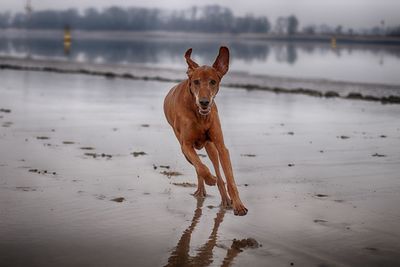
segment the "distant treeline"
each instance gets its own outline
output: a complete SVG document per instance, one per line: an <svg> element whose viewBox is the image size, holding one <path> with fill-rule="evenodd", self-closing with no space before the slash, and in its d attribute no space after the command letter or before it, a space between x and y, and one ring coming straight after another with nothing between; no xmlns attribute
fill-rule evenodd
<svg viewBox="0 0 400 267"><path fill-rule="evenodd" d="M234 16L231 9L215 5L200 7L193 7L185 10L175 11L167 11L159 9L137 8L126 8L114 7L106 8L101 11L94 8L87 9L81 14L75 9L70 9L61 11L51 10L38 11L33 12L29 15L25 13L18 13L13 15L9 13L0 13L0 28L10 28L49 29L62 29L67 25L72 28L76 29L91 30L118 30L151 31L155 30L178 31L213 32L221 32L242 33L246 32L261 33L269 32L270 28L270 23L266 17L255 17L251 15L240 17Z"/></svg>
<svg viewBox="0 0 400 267"><path fill-rule="evenodd" d="M100 10L93 8L89 8L80 13L77 9L59 10L47 10L12 14L6 12L0 13L0 28L56 29L62 29L67 26L73 29L90 30L117 30L140 31L173 31L219 33L274 33L280 35L292 35L301 33L307 35L329 34L342 35L364 35L387 36L400 36L400 26L390 27L384 27L384 21L379 25L371 28L359 29L345 28L341 25L330 26L325 24L317 25L306 25L299 29L299 20L293 15L278 18L272 26L267 17L250 15L242 16L235 16L229 8L215 5L198 7L194 6L187 9L170 11L153 8L141 8L135 7L129 8L111 7Z"/></svg>

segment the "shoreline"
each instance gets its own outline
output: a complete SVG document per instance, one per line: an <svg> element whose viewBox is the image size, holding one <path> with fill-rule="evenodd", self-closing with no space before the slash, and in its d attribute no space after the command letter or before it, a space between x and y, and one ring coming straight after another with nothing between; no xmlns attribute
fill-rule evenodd
<svg viewBox="0 0 400 267"><path fill-rule="evenodd" d="M265 75L256 75L240 72L231 72L221 85L230 88L240 88L248 90L262 90L277 93L306 95L315 97L334 98L358 100L377 102L384 104L400 104L400 86L394 85L375 84L334 81L318 79L307 79L280 77L274 77ZM156 68L137 65L100 64L84 63L56 60L27 59L8 57L0 57L0 69L20 70L29 71L40 71L73 74L81 74L101 76L108 78L117 78L149 81L172 82L180 82L184 77L184 70L179 70Z"/></svg>

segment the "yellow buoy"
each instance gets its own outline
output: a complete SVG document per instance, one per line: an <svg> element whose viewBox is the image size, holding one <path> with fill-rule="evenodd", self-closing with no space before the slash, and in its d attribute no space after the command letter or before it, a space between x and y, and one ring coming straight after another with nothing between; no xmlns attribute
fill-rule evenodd
<svg viewBox="0 0 400 267"><path fill-rule="evenodd" d="M336 37L332 37L331 40L331 47L332 49L336 49L337 46Z"/></svg>
<svg viewBox="0 0 400 267"><path fill-rule="evenodd" d="M64 30L64 52L65 54L69 54L71 46L72 40L70 29L67 25Z"/></svg>

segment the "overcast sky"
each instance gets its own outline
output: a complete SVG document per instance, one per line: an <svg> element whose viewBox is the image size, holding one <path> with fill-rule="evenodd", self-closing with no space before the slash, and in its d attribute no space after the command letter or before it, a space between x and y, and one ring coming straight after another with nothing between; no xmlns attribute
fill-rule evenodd
<svg viewBox="0 0 400 267"><path fill-rule="evenodd" d="M349 27L359 28L379 25L381 20L384 20L386 25L400 25L400 0L244 0L219 0L221 1L205 0L201 1L195 0L115 0L70 0L66 1L52 0L31 0L34 10L53 9L64 9L74 7L81 10L85 8L94 6L101 9L112 5L116 5L126 7L130 6L151 7L156 7L166 9L180 9L189 7L195 5L217 4L231 8L235 15L243 15L250 13L257 15L267 16L273 23L278 16L294 14L299 18L301 27L312 23L319 24L326 23L333 26L340 24ZM27 0L0 0L0 12L5 11L10 11L15 12L22 11Z"/></svg>

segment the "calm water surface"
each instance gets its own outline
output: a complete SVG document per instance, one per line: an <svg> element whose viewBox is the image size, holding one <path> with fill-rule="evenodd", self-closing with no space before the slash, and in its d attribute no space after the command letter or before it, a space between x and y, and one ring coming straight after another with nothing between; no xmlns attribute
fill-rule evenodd
<svg viewBox="0 0 400 267"><path fill-rule="evenodd" d="M311 43L252 41L228 41L224 43L230 47L232 56L231 65L231 71L242 71L254 74L303 78L311 78L358 82L389 84L400 85L400 76L397 72L400 68L400 48L352 45L344 45L338 44L338 48L332 49L329 43ZM142 64L149 66L181 69L186 67L183 55L187 48L194 47L193 57L201 64L211 64L215 57L221 42L184 39L176 40L169 38L164 39L142 38L131 40L109 40L104 38L97 40L74 40L69 51L64 50L62 39L58 38L6 39L2 38L0 42L0 55L9 55L21 57L25 57L59 59L93 63Z"/></svg>

